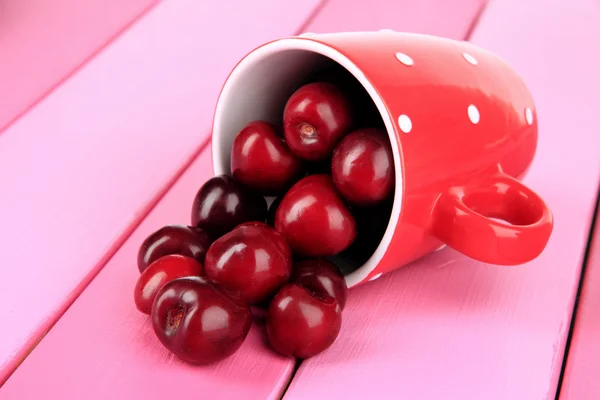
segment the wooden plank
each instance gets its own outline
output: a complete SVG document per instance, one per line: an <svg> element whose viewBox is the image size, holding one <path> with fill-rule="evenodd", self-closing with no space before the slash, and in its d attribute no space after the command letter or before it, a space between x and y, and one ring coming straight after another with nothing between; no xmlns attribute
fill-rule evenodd
<svg viewBox="0 0 600 400"><path fill-rule="evenodd" d="M600 396L600 382L597 377L600 369L600 314L600 224L596 215L595 230L591 238L588 258L572 336L560 394L560 400L597 400ZM596 214L600 214L600 208Z"/></svg>
<svg viewBox="0 0 600 400"><path fill-rule="evenodd" d="M497 0L490 3L474 33L473 42L501 55L523 75L537 100L540 129L539 150L525 182L546 199L555 214L555 230L547 248L539 258L523 266L509 268L486 265L468 259L449 249L436 253L379 280L350 291L339 339L327 352L302 364L285 396L285 400L316 398L443 399L529 400L554 398L583 257L600 177L599 138L600 122L595 116L600 106L598 72L600 60L593 51L600 36L599 9L593 0L576 0L565 7L561 0Z"/></svg>
<svg viewBox="0 0 600 400"><path fill-rule="evenodd" d="M52 324L92 278L183 167L189 163L208 136L215 102L222 84L233 65L251 48L275 37L293 34L305 21L319 1L283 2L275 0L201 2L193 0L172 0L160 4L84 68L0 136L0 219L3 228L2 251L5 256L0 270L0 318L3 326L12 326L0 334L0 383L16 367L27 351ZM264 15L269 15L269 24L262 21Z"/></svg>
<svg viewBox="0 0 600 400"><path fill-rule="evenodd" d="M304 28L305 32L322 33L353 31L375 31L383 29L388 29L406 32L421 33L454 38L460 37L470 30L476 16L480 13L487 1L483 0L461 0L457 2L453 2L438 0L416 1L404 0L400 1L378 0L328 0L313 21Z"/></svg>
<svg viewBox="0 0 600 400"><path fill-rule="evenodd" d="M9 124L91 57L99 51L140 16L157 2L157 0L130 0L125 2L118 0L88 0L84 2L77 0L27 0L0 2L0 75L0 132Z"/></svg>
<svg viewBox="0 0 600 400"><path fill-rule="evenodd" d="M138 312L133 301L133 289L139 274L135 260L138 247L148 234L162 226L171 223L187 223L189 206L200 183L212 176L211 157L207 148L129 238L72 306L0 390L0 399L31 400L40 398L104 400L109 399L165 399L176 398L231 399L275 399L293 370L294 360L277 355L267 347L262 326L255 323L247 339L235 355L221 363L207 367L194 367L183 364L167 352L154 336L149 317Z"/></svg>

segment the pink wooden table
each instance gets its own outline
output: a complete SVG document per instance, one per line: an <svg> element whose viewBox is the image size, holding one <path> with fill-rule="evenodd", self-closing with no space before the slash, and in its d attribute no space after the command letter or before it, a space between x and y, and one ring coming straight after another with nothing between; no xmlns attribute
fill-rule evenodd
<svg viewBox="0 0 600 400"><path fill-rule="evenodd" d="M540 127L540 139L537 157L525 181L547 200L555 215L555 229L548 247L540 257L524 266L509 268L485 265L468 259L451 250L442 251L351 292L340 337L328 351L302 364L285 396L286 400L324 397L366 398L526 400L554 398L562 366L564 346L569 330L571 315L600 178L600 122L595 116L600 105L600 84L596 71L600 70L600 57L591 50L597 48L600 35L600 10L595 0L576 0L566 9L562 1L530 0L497 0L488 5L469 40L501 55L521 73L536 98ZM572 59L563 54L577 54L579 59L575 71Z"/></svg>
<svg viewBox="0 0 600 400"><path fill-rule="evenodd" d="M319 0L310 0L288 4L275 0L259 0L251 2L201 2L194 0L172 0L158 5L62 85L0 135L0 220L6 235L2 237L3 265L20 266L0 269L0 321L13 329L4 331L0 343L0 384L93 278L174 180L195 156L208 138L214 105L222 83L237 60L254 47L271 38L295 33L319 4ZM270 16L269 25L247 16L253 13ZM9 59L9 54L0 54L0 60Z"/></svg>
<svg viewBox="0 0 600 400"><path fill-rule="evenodd" d="M566 366L560 398L562 400L594 400L600 398L600 381L597 376L600 369L600 223L597 213L594 233L590 238L587 261L582 283L582 287L570 346ZM600 204L597 212L600 212Z"/></svg>
<svg viewBox="0 0 600 400"><path fill-rule="evenodd" d="M22 1L0 1L0 8L0 119L0 132L11 122L21 115L95 54L159 0L130 0L126 1L114 0L24 0Z"/></svg>
<svg viewBox="0 0 600 400"><path fill-rule="evenodd" d="M0 399L161 399L179 395L216 399L391 398L446 399L552 399L555 395L600 176L600 123L593 117L600 106L598 80L593 80L600 63L590 50L600 35L600 10L594 0L574 0L568 9L558 0L496 0L481 13L484 0L461 0L458 6L444 0L396 1L329 0L200 2L191 0L170 0L153 8L0 135L0 220L9 234L2 236L3 264L27 267L0 269L0 320L5 328L0 335L0 386ZM213 106L222 82L236 61L254 46L275 37L303 31L377 30L382 28L421 32L470 40L503 56L522 74L536 97L540 122L540 150L526 182L546 199L555 212L556 228L547 250L536 260L522 267L502 268L473 262L450 250L441 251L385 277L351 291L340 338L329 351L294 368L295 360L275 355L264 342L264 328L258 320L239 353L209 369L186 366L169 355L156 341L145 318L134 309L131 290L138 275L134 260L138 245L149 232L167 223L187 223L190 200L200 184L212 174L207 143ZM579 382L590 381L589 359L580 354L597 350L592 344L594 276L591 255L584 290L562 393L578 400L578 393L598 394L591 383L586 393ZM31 240L32 226L45 229ZM571 56L577 54L576 74Z"/></svg>

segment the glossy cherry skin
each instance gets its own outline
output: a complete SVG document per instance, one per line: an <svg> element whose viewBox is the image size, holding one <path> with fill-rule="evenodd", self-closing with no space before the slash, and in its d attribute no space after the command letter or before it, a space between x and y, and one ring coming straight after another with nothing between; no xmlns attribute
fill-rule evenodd
<svg viewBox="0 0 600 400"><path fill-rule="evenodd" d="M286 193L277 209L275 217L275 229L282 234L295 255L309 257L325 257L332 256L346 249L352 242L356 235L356 226L353 216L336 192L331 178L326 175L311 175L298 182Z"/></svg>
<svg viewBox="0 0 600 400"><path fill-rule="evenodd" d="M350 104L340 90L332 84L320 82L306 84L292 94L285 106L284 113L284 135L289 148L298 156L304 159L314 161L322 160L330 156L336 144L349 130L351 126L351 111Z"/></svg>
<svg viewBox="0 0 600 400"><path fill-rule="evenodd" d="M311 291L332 297L337 301L341 309L345 307L348 289L344 277L338 268L332 263L326 260L320 259L310 259L297 262L293 265L292 275L289 282L302 285Z"/></svg>
<svg viewBox="0 0 600 400"><path fill-rule="evenodd" d="M159 290L168 282L178 278L203 275L203 268L195 259L179 255L167 255L153 262L139 277L134 290L134 299L137 309L145 314L150 314L152 305Z"/></svg>
<svg viewBox="0 0 600 400"><path fill-rule="evenodd" d="M275 231L273 227L263 222L250 221L239 225L238 227L249 226L253 226L263 228L262 233L268 237L268 239L272 241L274 245L276 245L281 253L289 260L293 260L291 250L289 246L283 237L279 233Z"/></svg>
<svg viewBox="0 0 600 400"><path fill-rule="evenodd" d="M336 339L340 331L342 319L341 308L335 299L331 297L312 292L308 289L298 284L289 284L280 289L270 304L267 313L266 326L268 341L275 350L283 355L301 358L309 358L327 349Z"/></svg>
<svg viewBox="0 0 600 400"><path fill-rule="evenodd" d="M152 310L152 323L156 335L163 345L178 357L186 362L200 365L209 364L223 359L229 356L239 349L247 335L251 325L251 312L248 306L228 294L214 283L205 277L186 277L171 281L164 285L157 295Z"/></svg>
<svg viewBox="0 0 600 400"><path fill-rule="evenodd" d="M209 179L199 190L193 202L191 218L192 224L208 231L216 237L221 236L240 224L247 221L264 221L267 213L267 203L263 197L245 188L228 175L221 175Z"/></svg>
<svg viewBox="0 0 600 400"><path fill-rule="evenodd" d="M204 258L209 247L212 242L211 237L207 232L199 228L182 225L168 225L153 233L144 240L138 252L137 263L141 273L152 263L163 256L173 254L178 254L196 259L200 264L204 263Z"/></svg>
<svg viewBox="0 0 600 400"><path fill-rule="evenodd" d="M300 176L304 163L290 151L284 140L277 132L275 126L267 122L261 121L254 121L241 130L234 140L231 153L231 169L233 176L236 180L252 190L266 196L276 196L286 191Z"/></svg>
<svg viewBox="0 0 600 400"><path fill-rule="evenodd" d="M348 200L354 204L365 206L375 204L390 196L394 187L395 176L393 155L391 147L385 131L377 129L361 129L353 132L344 137L336 147L333 154L331 171L334 184L340 193Z"/></svg>
<svg viewBox="0 0 600 400"><path fill-rule="evenodd" d="M215 241L208 250L205 262L206 275L229 291L238 295L240 299L252 305L259 304L274 294L276 290L289 280L292 266L291 253L287 244L281 235L264 223L254 225L250 223L236 228Z"/></svg>

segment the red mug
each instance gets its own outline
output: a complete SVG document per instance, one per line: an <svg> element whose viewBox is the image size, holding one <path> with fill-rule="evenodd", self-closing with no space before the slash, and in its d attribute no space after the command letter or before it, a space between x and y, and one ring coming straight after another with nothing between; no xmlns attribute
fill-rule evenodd
<svg viewBox="0 0 600 400"><path fill-rule="evenodd" d="M538 127L533 99L524 82L507 63L495 55L466 42L423 35L383 31L327 34L310 34L272 41L254 50L238 63L223 86L215 111L212 145L214 170L216 174L230 173L230 152L235 135L251 120L264 120L280 124L286 99L319 70L333 65L352 75L374 104L389 136L393 152L396 182L391 215L381 241L367 260L357 269L346 275L348 285L353 286L376 278L446 245L474 259L491 264L516 265L530 261L540 254L548 242L553 226L552 212L538 195L519 181L525 174L535 155Z"/></svg>

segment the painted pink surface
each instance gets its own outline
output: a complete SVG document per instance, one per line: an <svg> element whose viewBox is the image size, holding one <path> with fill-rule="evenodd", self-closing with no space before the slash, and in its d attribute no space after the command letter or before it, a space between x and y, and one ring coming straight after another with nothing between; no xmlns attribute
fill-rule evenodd
<svg viewBox="0 0 600 400"><path fill-rule="evenodd" d="M0 383L15 368L31 347L89 282L175 176L192 158L209 134L213 108L222 83L237 60L253 47L278 36L291 34L303 24L319 1L285 2L274 0L259 0L251 2L201 2L193 0L172 0L158 5L128 31L0 136L0 220L2 224L3 264L11 268L0 268L0 322L11 329L2 330L0 344ZM260 14L261 19L248 17ZM262 22L267 15L270 23Z"/></svg>
<svg viewBox="0 0 600 400"><path fill-rule="evenodd" d="M30 400L44 398L68 400L73 399L131 399L160 400L176 398L231 399L265 399L276 398L292 372L294 361L277 355L266 346L264 325L255 323L241 349L230 358L211 367L190 367L174 358L155 337L148 316L137 311L133 301L133 288L139 275L136 263L137 249L145 237L153 231L169 223L188 223L189 206L200 184L212 175L210 152L207 148L128 239L78 299L0 390L0 399Z"/></svg>
<svg viewBox="0 0 600 400"><path fill-rule="evenodd" d="M472 37L473 42L501 55L523 75L537 100L540 131L538 154L525 182L546 199L555 216L555 229L548 247L538 259L520 267L497 267L472 261L449 249L431 255L409 266L350 292L340 337L327 352L302 364L285 396L286 400L314 398L363 398L528 400L554 398L591 218L600 176L600 160L598 156L600 123L595 116L600 105L597 72L600 68L600 59L591 51L600 36L599 9L593 0L577 0L566 9L560 0L497 0L490 3Z"/></svg>
<svg viewBox="0 0 600 400"><path fill-rule="evenodd" d="M0 131L59 83L84 62L128 26L145 11L157 2L157 0L130 0L125 2L118 0L29 0L25 1L0 1L0 73Z"/></svg>
<svg viewBox="0 0 600 400"><path fill-rule="evenodd" d="M600 371L600 259L600 224L596 222L595 232L592 239L589 256L585 272L582 290L578 306L573 334L569 349L567 362L560 396L560 400L595 400L600 398L600 382L598 378L598 371Z"/></svg>
<svg viewBox="0 0 600 400"><path fill-rule="evenodd" d="M449 37L456 37L457 26L460 26L461 33L469 31L477 16L487 1L483 0L461 0L457 2L438 0L421 1L413 0L392 1L386 0L328 0L318 15L304 30L305 32L324 33L352 31L374 31L382 29L388 29L405 32L421 33ZM423 22L426 17L428 22Z"/></svg>

